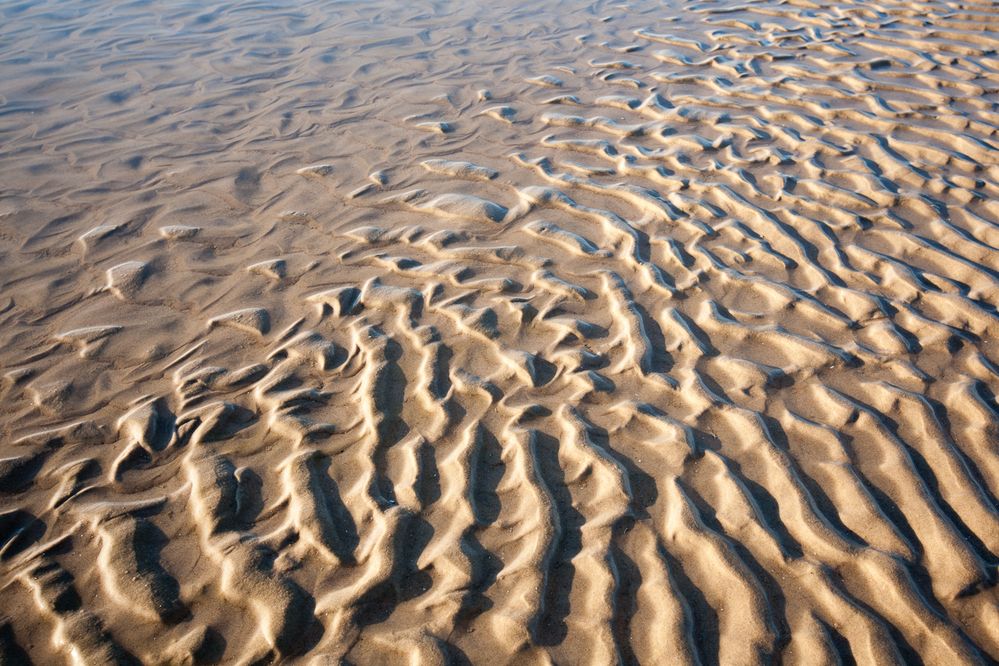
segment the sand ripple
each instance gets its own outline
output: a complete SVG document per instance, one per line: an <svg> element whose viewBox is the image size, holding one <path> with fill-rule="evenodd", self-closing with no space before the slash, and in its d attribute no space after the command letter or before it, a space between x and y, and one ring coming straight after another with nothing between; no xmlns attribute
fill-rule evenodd
<svg viewBox="0 0 999 666"><path fill-rule="evenodd" d="M992 2L790 1L663 3L248 3L209 9L197 3L70 1L0 6L0 600L0 663L349 663L972 664L999 661L999 346L998 12Z"/></svg>

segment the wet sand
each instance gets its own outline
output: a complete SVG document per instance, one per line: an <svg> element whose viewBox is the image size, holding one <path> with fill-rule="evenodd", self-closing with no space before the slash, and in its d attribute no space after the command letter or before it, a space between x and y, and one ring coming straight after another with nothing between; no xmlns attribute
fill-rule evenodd
<svg viewBox="0 0 999 666"><path fill-rule="evenodd" d="M662 3L252 2L213 10L200 3L74 1L0 4L0 663L612 664L977 664L999 660L999 314L998 10L992 2L788 1Z"/></svg>

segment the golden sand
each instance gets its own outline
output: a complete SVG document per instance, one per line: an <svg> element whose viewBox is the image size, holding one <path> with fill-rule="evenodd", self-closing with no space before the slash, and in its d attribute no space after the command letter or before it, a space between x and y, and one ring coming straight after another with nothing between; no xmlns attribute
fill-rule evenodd
<svg viewBox="0 0 999 666"><path fill-rule="evenodd" d="M775 0L696 2L252 2L211 9L205 3L54 1L0 5L0 664L210 663L411 664L976 664L999 660L999 406L999 159L999 10L991 1Z"/></svg>

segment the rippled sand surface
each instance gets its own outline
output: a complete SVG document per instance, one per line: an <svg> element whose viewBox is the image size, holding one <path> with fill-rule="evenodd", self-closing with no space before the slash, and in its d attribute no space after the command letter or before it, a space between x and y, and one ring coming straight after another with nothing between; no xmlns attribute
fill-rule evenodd
<svg viewBox="0 0 999 666"><path fill-rule="evenodd" d="M990 2L767 0L708 2L245 2L213 8L201 2L52 0L0 6L0 663L614 664L975 664L999 660L999 313L998 7Z"/></svg>

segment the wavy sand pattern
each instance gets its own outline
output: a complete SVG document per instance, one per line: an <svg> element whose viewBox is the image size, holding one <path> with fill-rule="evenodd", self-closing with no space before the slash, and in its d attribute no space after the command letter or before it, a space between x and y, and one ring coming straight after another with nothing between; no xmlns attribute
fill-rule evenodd
<svg viewBox="0 0 999 666"><path fill-rule="evenodd" d="M970 664L999 660L999 406L999 136L999 8L983 0L940 2L769 0L655 3L264 2L207 10L203 3L54 1L0 5L0 663L325 663Z"/></svg>

